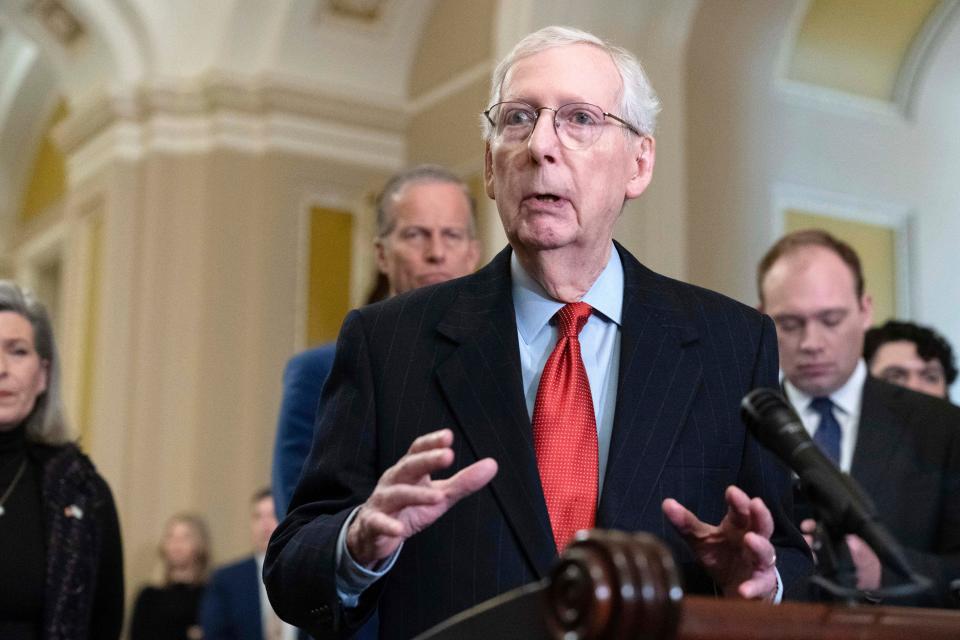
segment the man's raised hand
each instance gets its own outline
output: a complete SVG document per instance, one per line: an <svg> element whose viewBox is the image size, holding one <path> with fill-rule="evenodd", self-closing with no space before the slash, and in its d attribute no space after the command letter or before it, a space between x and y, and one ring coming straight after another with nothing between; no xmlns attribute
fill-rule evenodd
<svg viewBox="0 0 960 640"><path fill-rule="evenodd" d="M484 487L496 475L498 468L496 461L491 458L479 460L447 479L431 480L431 474L450 466L454 460L452 430L444 429L421 436L414 441L404 456L384 472L373 492L357 513L347 532L346 542L349 553L358 564L370 568L392 555L403 541L429 526L461 499Z"/></svg>

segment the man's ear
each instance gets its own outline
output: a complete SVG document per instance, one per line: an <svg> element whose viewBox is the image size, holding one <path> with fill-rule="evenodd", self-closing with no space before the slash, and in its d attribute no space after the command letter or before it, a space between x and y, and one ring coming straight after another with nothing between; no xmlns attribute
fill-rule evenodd
<svg viewBox="0 0 960 640"><path fill-rule="evenodd" d="M384 240L378 237L374 240L375 256L378 269L384 276L388 276L387 270L387 262L385 254L386 250L384 246Z"/></svg>
<svg viewBox="0 0 960 640"><path fill-rule="evenodd" d="M633 172L627 184L625 195L627 199L635 198L642 194L651 182L655 158L655 139L650 136L643 136L639 144L635 145L631 159Z"/></svg>
<svg viewBox="0 0 960 640"><path fill-rule="evenodd" d="M868 293L864 293L860 300L860 304L864 317L863 329L866 330L873 326L873 314L874 312L872 296Z"/></svg>
<svg viewBox="0 0 960 640"><path fill-rule="evenodd" d="M495 199L495 184L492 163L492 153L490 147L490 142L485 142L484 167L484 183L487 196L491 199Z"/></svg>

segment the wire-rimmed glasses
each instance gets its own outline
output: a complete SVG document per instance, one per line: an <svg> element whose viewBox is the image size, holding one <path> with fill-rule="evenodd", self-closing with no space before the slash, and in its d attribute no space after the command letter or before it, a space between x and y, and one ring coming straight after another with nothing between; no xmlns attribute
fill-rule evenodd
<svg viewBox="0 0 960 640"><path fill-rule="evenodd" d="M542 111L549 110L554 112L554 127L561 143L567 148L573 150L581 150L589 147L599 138L608 117L638 136L643 136L634 126L617 116L604 111L596 105L581 102L564 104L556 108L546 107L534 107L526 103L514 101L505 101L493 105L483 113L493 127L494 135L501 143L515 144L524 142L533 131Z"/></svg>

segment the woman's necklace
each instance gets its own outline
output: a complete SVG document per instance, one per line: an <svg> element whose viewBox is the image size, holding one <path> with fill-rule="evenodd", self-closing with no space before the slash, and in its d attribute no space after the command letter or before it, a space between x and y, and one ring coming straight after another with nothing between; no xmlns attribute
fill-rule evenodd
<svg viewBox="0 0 960 640"><path fill-rule="evenodd" d="M0 516L5 515L5 508L4 506L7 500L14 490L26 469L27 461L25 458L21 464L11 483L0 499Z"/></svg>

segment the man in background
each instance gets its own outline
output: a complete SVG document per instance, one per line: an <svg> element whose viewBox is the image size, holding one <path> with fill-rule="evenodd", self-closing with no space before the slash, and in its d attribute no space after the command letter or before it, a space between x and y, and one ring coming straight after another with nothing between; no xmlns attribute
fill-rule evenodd
<svg viewBox="0 0 960 640"><path fill-rule="evenodd" d="M466 275L476 270L480 254L475 225L475 203L465 183L446 169L433 165L420 165L394 175L377 198L377 236L375 240L376 257L379 273L387 280L387 296L398 295L419 287ZM321 390L331 368L336 344L330 343L297 354L287 363L283 381L284 393L278 420L272 471L272 481L278 519L283 519L313 439L315 422Z"/></svg>
<svg viewBox="0 0 960 640"><path fill-rule="evenodd" d="M883 325L869 329L865 337L863 354L872 375L883 380L943 399L949 399L949 387L958 376L952 349L946 339L930 328L910 322L890 320Z"/></svg>
<svg viewBox="0 0 960 640"><path fill-rule="evenodd" d="M775 319L784 389L810 435L841 470L850 474L874 501L881 519L903 546L913 570L934 580L935 591L899 604L918 604L943 607L954 604L948 584L960 574L960 408L870 376L862 358L864 335L872 323L872 299L866 291L859 257L850 246L822 230L803 230L786 235L771 248L759 263L757 279L761 310ZM856 535L847 538L860 589L873 590L903 581L883 567L874 552ZM808 520L801 527L808 534L815 524Z"/></svg>
<svg viewBox="0 0 960 640"><path fill-rule="evenodd" d="M216 570L211 577L202 600L200 617L204 640L294 640L297 632L293 627L281 621L270 606L261 577L264 558L270 537L277 525L273 499L269 488L264 488L255 493L251 501L251 512L250 527L254 554L239 561Z"/></svg>

